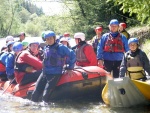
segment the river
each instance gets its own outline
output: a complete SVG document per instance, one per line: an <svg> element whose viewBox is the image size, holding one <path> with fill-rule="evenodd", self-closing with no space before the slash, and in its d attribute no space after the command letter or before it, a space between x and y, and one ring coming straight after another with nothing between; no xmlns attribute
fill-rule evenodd
<svg viewBox="0 0 150 113"><path fill-rule="evenodd" d="M0 91L0 113L36 113L150 113L150 106L139 106L127 108L112 108L108 106L107 106L101 101L95 101L90 100L86 101L79 100L81 101L64 101L53 103L48 104L50 105L45 105L41 102L42 103L34 103L29 100L20 98L19 97L15 97L11 95L6 93L2 95L2 91Z"/></svg>

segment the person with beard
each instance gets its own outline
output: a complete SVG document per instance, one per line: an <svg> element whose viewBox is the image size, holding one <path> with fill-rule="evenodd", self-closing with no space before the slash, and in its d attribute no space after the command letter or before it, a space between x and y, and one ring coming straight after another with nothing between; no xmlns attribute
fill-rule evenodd
<svg viewBox="0 0 150 113"><path fill-rule="evenodd" d="M113 77L114 78L118 78L119 76L119 72L120 66L124 53L128 51L129 50L127 38L125 36L118 32L119 26L119 21L116 19L112 19L109 24L109 26L110 32L108 33L103 34L99 43L97 47L97 53L98 65L99 67L103 67L104 65L104 68L107 72L112 73Z"/></svg>
<svg viewBox="0 0 150 113"><path fill-rule="evenodd" d="M81 32L77 32L79 33L75 33L74 36L75 41L77 45L75 50L76 54L76 65L79 66L83 66L81 67L88 66L97 66L97 60L96 55L92 46L91 45L86 43L85 38L85 34Z"/></svg>
<svg viewBox="0 0 150 113"><path fill-rule="evenodd" d="M150 65L149 60L147 56L144 51L143 52L140 48L139 50L139 42L138 38L130 38L128 41L129 49L131 49L127 52L126 52L124 56L120 67L120 71L119 75L120 77L124 77L126 72L126 76L128 76L132 79L140 80L140 79L144 81L147 79L146 76L145 70L148 74L149 76L150 74Z"/></svg>

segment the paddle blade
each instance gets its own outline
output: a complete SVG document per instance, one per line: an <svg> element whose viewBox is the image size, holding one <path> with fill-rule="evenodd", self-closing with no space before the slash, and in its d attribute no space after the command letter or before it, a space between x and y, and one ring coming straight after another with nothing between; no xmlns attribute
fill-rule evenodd
<svg viewBox="0 0 150 113"><path fill-rule="evenodd" d="M104 87L102 91L102 98L106 105L107 103L109 106L110 103L108 97L108 82Z"/></svg>

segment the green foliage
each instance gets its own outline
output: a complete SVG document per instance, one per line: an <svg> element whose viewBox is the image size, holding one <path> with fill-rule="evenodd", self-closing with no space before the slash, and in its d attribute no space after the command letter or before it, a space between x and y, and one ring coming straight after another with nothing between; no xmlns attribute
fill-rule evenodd
<svg viewBox="0 0 150 113"><path fill-rule="evenodd" d="M70 11L72 20L73 18L74 24L72 26L73 33L74 32L76 32L81 31L87 34L87 38L90 38L94 36L95 35L94 28L101 25L104 27L104 31L107 31L108 29L108 27L107 27L110 20L115 18L119 20L120 21L126 21L129 16L127 13L124 15L123 16L123 12L119 10L120 8L120 6L119 5L115 6L113 1L109 2L109 3L104 0L89 0L91 1L83 0L74 0L73 5L72 11L71 9ZM69 8L69 6L66 2L66 6L67 4ZM68 1L70 3L68 0L65 1Z"/></svg>
<svg viewBox="0 0 150 113"><path fill-rule="evenodd" d="M139 24L139 21L150 21L150 20L145 13L148 13L149 10L146 11L144 10L148 8L147 5L142 6L141 4L142 4L141 0L136 3L140 3L140 5L134 5L132 0L124 3L125 0L119 0L113 1L115 0L109 0L109 2L104 0L88 0L90 1L84 0L60 0L61 3L64 3L65 8L67 8L62 14L56 15L44 15L43 11L40 7L39 9L35 4L33 4L32 0L1 0L0 9L0 35L1 37L9 35L15 35L22 31L26 32L27 36L40 36L43 31L49 30L53 30L58 34L63 34L64 32L68 32L73 36L75 32L84 32L89 40L90 39L95 35L95 30L94 32L95 27L100 26L102 25L104 29L104 33L108 31L108 25L110 20L115 18L119 20L121 22L126 22L129 24L127 25L132 25ZM140 8L145 11L141 13L141 20L137 21L136 17L138 12ZM130 12L130 16L128 12L128 10ZM142 18L146 18L143 20ZM144 4L146 4L145 1ZM142 12L141 9L140 12Z"/></svg>
<svg viewBox="0 0 150 113"><path fill-rule="evenodd" d="M32 14L30 13L25 9L23 7L22 9L19 13L20 17L22 23L26 23L29 19L29 16Z"/></svg>
<svg viewBox="0 0 150 113"><path fill-rule="evenodd" d="M150 23L149 14L150 16L150 11L149 7L150 5L150 1L148 0L108 0L111 1L115 1L115 4L120 4L121 6L120 10L122 10L125 14L125 12L129 12L130 14L131 17L133 14L136 14L137 19L140 21L142 22L140 23Z"/></svg>

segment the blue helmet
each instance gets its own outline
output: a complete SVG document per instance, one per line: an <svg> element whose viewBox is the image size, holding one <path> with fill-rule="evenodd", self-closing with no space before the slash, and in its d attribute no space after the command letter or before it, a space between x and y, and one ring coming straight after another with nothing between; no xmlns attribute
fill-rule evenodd
<svg viewBox="0 0 150 113"><path fill-rule="evenodd" d="M55 37L56 36L54 32L55 31L46 31L44 35L44 39L46 39L50 37Z"/></svg>
<svg viewBox="0 0 150 113"><path fill-rule="evenodd" d="M138 38L130 38L128 41L128 45L132 43L140 44L139 43L139 42Z"/></svg>
<svg viewBox="0 0 150 113"><path fill-rule="evenodd" d="M13 45L13 50L14 52L18 52L22 50L23 48L23 46L21 42L15 42Z"/></svg>
<svg viewBox="0 0 150 113"><path fill-rule="evenodd" d="M116 19L112 19L109 24L110 25L119 25L119 21Z"/></svg>
<svg viewBox="0 0 150 113"><path fill-rule="evenodd" d="M9 46L14 44L16 42L14 41L10 41L7 43L7 47L9 47Z"/></svg>

